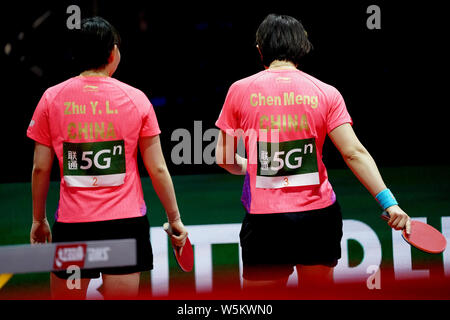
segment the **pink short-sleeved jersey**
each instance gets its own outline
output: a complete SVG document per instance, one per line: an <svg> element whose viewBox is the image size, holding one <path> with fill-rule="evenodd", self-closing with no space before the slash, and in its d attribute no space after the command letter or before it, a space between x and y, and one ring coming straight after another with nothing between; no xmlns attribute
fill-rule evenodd
<svg viewBox="0 0 450 320"><path fill-rule="evenodd" d="M216 123L219 128L231 136L244 136L248 161L247 170L243 188L242 200L247 212L257 214L305 211L323 208L333 204L336 198L328 179L327 171L322 161L322 149L327 134L340 125L352 122L341 94L333 87L297 69L268 69L236 82L230 88L220 115Z"/></svg>
<svg viewBox="0 0 450 320"><path fill-rule="evenodd" d="M159 135L160 131L152 105L144 93L113 78L105 77L90 77L76 76L46 90L38 104L27 131L28 137L54 149L59 162L61 176L59 205L56 214L57 221L70 223L102 221L142 216L147 213L137 164L138 141L140 137Z"/></svg>

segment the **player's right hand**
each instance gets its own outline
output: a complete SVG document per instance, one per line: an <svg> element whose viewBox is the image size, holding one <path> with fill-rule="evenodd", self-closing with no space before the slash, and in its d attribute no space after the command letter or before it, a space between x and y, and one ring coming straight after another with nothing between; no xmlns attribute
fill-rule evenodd
<svg viewBox="0 0 450 320"><path fill-rule="evenodd" d="M177 220L169 223L172 230L173 235L172 233L171 240L173 245L179 248L180 248L180 253L181 255L182 248L185 244L188 234L187 230L180 219Z"/></svg>
<svg viewBox="0 0 450 320"><path fill-rule="evenodd" d="M411 225L411 220L409 216L397 205L394 205L386 209L390 217L388 224L392 229L399 230L406 229L406 233L410 235Z"/></svg>

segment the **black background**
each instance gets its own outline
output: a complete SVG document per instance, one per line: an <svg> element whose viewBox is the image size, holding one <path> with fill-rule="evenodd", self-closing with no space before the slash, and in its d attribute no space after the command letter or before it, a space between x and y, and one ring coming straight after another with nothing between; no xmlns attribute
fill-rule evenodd
<svg viewBox="0 0 450 320"><path fill-rule="evenodd" d="M268 13L288 14L301 20L315 49L305 58L299 68L317 78L334 86L342 93L354 122L354 128L359 138L380 166L430 165L447 164L448 55L448 29L443 2L371 1L275 1L271 2L221 1L198 2L110 1L73 1L52 2L40 1L15 1L1 4L0 23L0 68L1 72L0 139L0 182L30 181L32 164L33 142L25 136L34 109L45 89L76 75L71 56L66 7L72 4L80 5L82 18L93 15L100 15L112 23L122 36L121 63L114 77L144 91L154 105L162 132L161 136L164 154L172 174L214 173L225 171L215 165L173 165L170 160L171 149L179 142L171 141L171 133L177 128L185 128L193 133L194 120L202 120L203 130L213 128L229 87L233 82L263 69L255 45L255 32L260 23ZM328 168L344 167L345 163L329 141L325 144L324 161ZM369 30L366 25L369 14L365 12L371 3L381 7L381 30ZM49 16L36 28L32 27L33 23L47 12ZM58 171L55 167L52 179L58 179ZM11 48L9 54L4 50L5 46Z"/></svg>

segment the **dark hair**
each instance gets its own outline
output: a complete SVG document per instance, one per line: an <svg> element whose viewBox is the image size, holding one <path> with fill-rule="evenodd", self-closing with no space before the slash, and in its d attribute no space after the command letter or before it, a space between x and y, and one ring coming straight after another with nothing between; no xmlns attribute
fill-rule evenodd
<svg viewBox="0 0 450 320"><path fill-rule="evenodd" d="M265 66L269 66L274 60L283 60L292 62L298 66L300 58L307 54L312 48L312 44L309 42L306 31L300 21L290 16L284 15L269 14L260 25L256 33L256 42L262 55L262 61Z"/></svg>
<svg viewBox="0 0 450 320"><path fill-rule="evenodd" d="M108 64L108 59L115 44L119 46L121 41L120 36L116 29L107 21L99 16L86 18L81 21L81 28L76 31L73 51L75 61L80 70L84 71L92 69L98 69L103 67Z"/></svg>

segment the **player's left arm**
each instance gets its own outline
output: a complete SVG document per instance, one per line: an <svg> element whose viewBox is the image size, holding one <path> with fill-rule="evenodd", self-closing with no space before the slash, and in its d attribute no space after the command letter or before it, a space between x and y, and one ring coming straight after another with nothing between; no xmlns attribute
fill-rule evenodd
<svg viewBox="0 0 450 320"><path fill-rule="evenodd" d="M238 139L228 134L221 130L218 137L218 140L215 152L216 154L216 163L230 173L236 175L245 175L247 168L247 159L237 154L237 145Z"/></svg>
<svg viewBox="0 0 450 320"><path fill-rule="evenodd" d="M39 243L51 242L51 231L46 216L46 201L49 187L51 171L54 157L54 150L50 147L36 142L35 145L32 174L32 194L33 216L33 221L30 234L30 241L32 244Z"/></svg>

